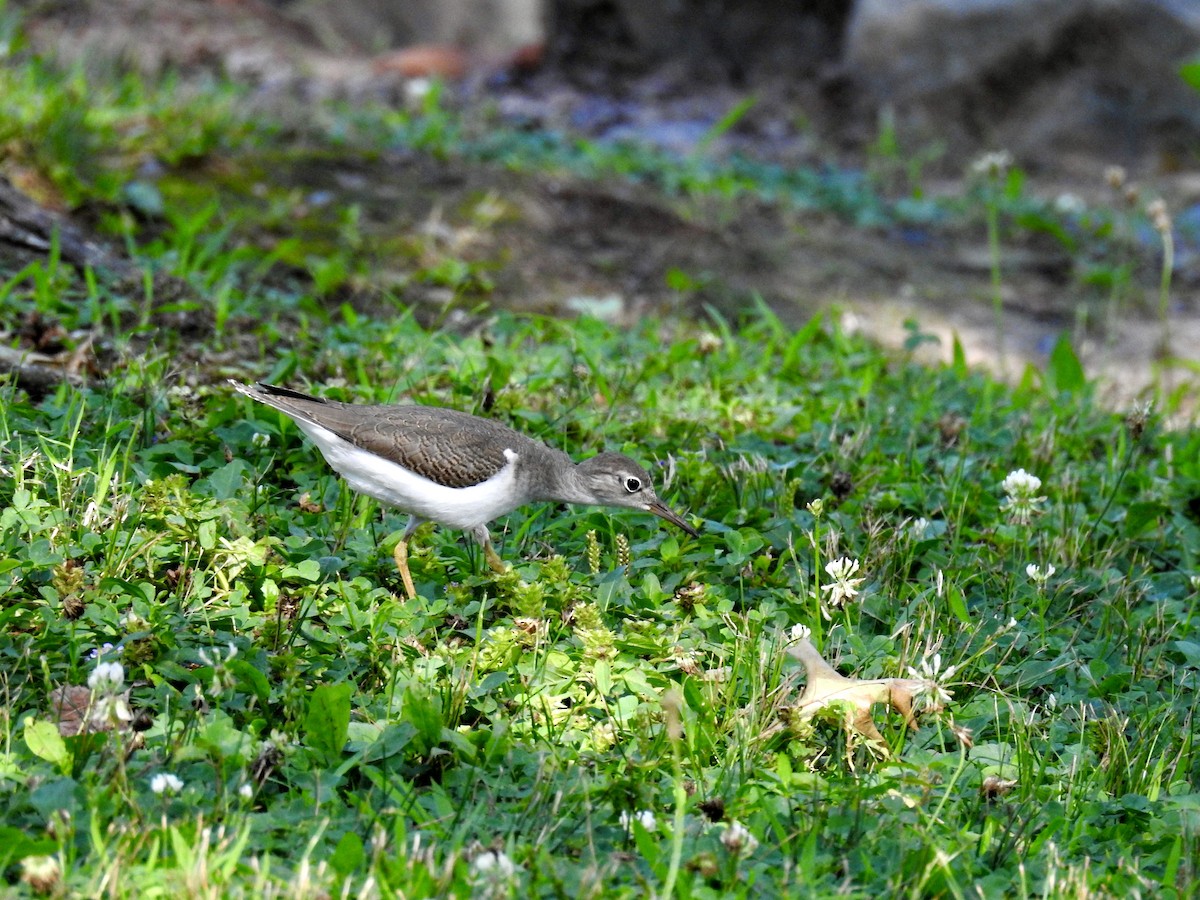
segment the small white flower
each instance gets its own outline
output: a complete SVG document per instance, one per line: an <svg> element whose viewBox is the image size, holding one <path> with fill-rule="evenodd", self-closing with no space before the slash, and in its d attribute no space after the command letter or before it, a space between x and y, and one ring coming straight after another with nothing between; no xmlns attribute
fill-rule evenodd
<svg viewBox="0 0 1200 900"><path fill-rule="evenodd" d="M807 511L816 518L820 518L824 512L823 501L820 497L807 503L806 506Z"/></svg>
<svg viewBox="0 0 1200 900"><path fill-rule="evenodd" d="M788 633L788 639L789 643L794 643L801 640L806 640L810 638L811 634L811 630L808 626L801 624L797 624L792 626Z"/></svg>
<svg viewBox="0 0 1200 900"><path fill-rule="evenodd" d="M846 601L851 600L859 593L859 586L865 579L864 577L852 578L860 567L860 562L846 556L828 563L825 567L826 572L834 581L822 586L821 591L828 594L828 602L832 607L841 607Z"/></svg>
<svg viewBox="0 0 1200 900"><path fill-rule="evenodd" d="M622 810L619 816L619 821L623 829L628 833L632 833L633 825L635 821L641 824L644 829L649 832L654 832L657 828L657 821L654 812L650 810L642 810L632 813L626 810Z"/></svg>
<svg viewBox="0 0 1200 900"><path fill-rule="evenodd" d="M752 833L743 825L735 820L730 823L721 834L720 840L727 850L736 855L747 855L753 852L759 843Z"/></svg>
<svg viewBox="0 0 1200 900"><path fill-rule="evenodd" d="M184 786L182 780L172 773L157 773L151 778L150 787L153 793L157 795L161 795L165 794L169 795L179 793Z"/></svg>
<svg viewBox="0 0 1200 900"><path fill-rule="evenodd" d="M998 179L1004 175L1013 164L1013 156L1007 151L1002 150L983 153L971 163L970 171L972 175Z"/></svg>
<svg viewBox="0 0 1200 900"><path fill-rule="evenodd" d="M432 89L432 82L429 78L419 77L407 79L404 83L404 87L405 99L411 107L419 107L429 93Z"/></svg>
<svg viewBox="0 0 1200 900"><path fill-rule="evenodd" d="M1078 195L1070 193L1061 193L1054 198L1053 205L1055 211L1063 215L1079 215L1086 211L1086 204Z"/></svg>
<svg viewBox="0 0 1200 900"><path fill-rule="evenodd" d="M918 517L911 522L910 527L910 532L914 540L922 540L928 530L930 524L929 520L923 517Z"/></svg>
<svg viewBox="0 0 1200 900"><path fill-rule="evenodd" d="M700 334L697 340L697 348L702 355L708 355L722 348L723 344L722 338L713 332L706 330Z"/></svg>
<svg viewBox="0 0 1200 900"><path fill-rule="evenodd" d="M494 885L511 880L516 872L516 866L504 852L488 850L475 856L471 863L472 873L478 881L484 881Z"/></svg>
<svg viewBox="0 0 1200 900"><path fill-rule="evenodd" d="M254 794L253 786L248 782L241 785L238 791L239 796L247 800L252 798Z"/></svg>
<svg viewBox="0 0 1200 900"><path fill-rule="evenodd" d="M111 695L119 692L124 684L124 671L122 663L114 662L100 662L88 677L88 686L94 693Z"/></svg>
<svg viewBox="0 0 1200 900"><path fill-rule="evenodd" d="M1190 576L1189 581L1190 585L1194 591L1200 591L1200 574Z"/></svg>
<svg viewBox="0 0 1200 900"><path fill-rule="evenodd" d="M237 647L231 642L227 644L228 650L227 654L219 648L216 647L209 649L204 648L198 649L197 654L201 662L206 666L217 668L229 662L237 655L238 651Z"/></svg>
<svg viewBox="0 0 1200 900"><path fill-rule="evenodd" d="M128 705L125 694L112 694L93 698L92 709L89 720L96 729L102 730L112 727L119 727L124 723L132 721L133 715Z"/></svg>
<svg viewBox="0 0 1200 900"><path fill-rule="evenodd" d="M1048 564L1043 572L1040 566L1030 563L1026 568L1026 572L1029 578L1040 586L1045 585L1050 578L1054 575L1057 570L1053 565Z"/></svg>
<svg viewBox="0 0 1200 900"><path fill-rule="evenodd" d="M99 647L92 650L87 656L91 659L97 659L114 652L120 652L123 648L119 646L115 647L111 642L106 642Z"/></svg>
<svg viewBox="0 0 1200 900"><path fill-rule="evenodd" d="M1040 512L1036 505L1046 500L1046 496L1037 496L1042 484L1042 480L1023 469L1018 469L1009 473L1000 485L1007 496L1000 507L1008 511L1013 522L1017 524L1028 524L1035 513Z"/></svg>
<svg viewBox="0 0 1200 900"><path fill-rule="evenodd" d="M270 445L271 440L271 436L265 433L257 432L251 438L252 443L255 447L264 448Z"/></svg>
<svg viewBox="0 0 1200 900"><path fill-rule="evenodd" d="M944 708L952 699L952 691L942 686L941 682L950 679L957 670L957 665L951 665L942 671L942 658L939 652L923 655L917 667L907 666L908 677L920 683L915 693L915 697L921 707L935 711Z"/></svg>
<svg viewBox="0 0 1200 900"><path fill-rule="evenodd" d="M1021 468L1009 473L1002 483L1002 489L1010 496L1018 496L1031 497L1041 489L1042 483L1041 479Z"/></svg>

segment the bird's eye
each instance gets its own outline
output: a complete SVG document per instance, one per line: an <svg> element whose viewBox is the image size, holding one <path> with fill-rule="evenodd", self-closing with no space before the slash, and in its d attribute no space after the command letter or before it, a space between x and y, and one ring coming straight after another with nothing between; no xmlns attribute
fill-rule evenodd
<svg viewBox="0 0 1200 900"><path fill-rule="evenodd" d="M641 480L639 478L630 476L625 479L624 484L625 489L631 494L636 493L641 490L642 486Z"/></svg>

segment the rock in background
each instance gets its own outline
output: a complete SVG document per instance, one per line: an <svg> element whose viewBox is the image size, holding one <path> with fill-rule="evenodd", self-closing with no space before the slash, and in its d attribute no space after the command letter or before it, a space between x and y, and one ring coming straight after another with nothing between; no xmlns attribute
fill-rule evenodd
<svg viewBox="0 0 1200 900"><path fill-rule="evenodd" d="M947 141L954 150L969 151L986 146L1007 148L1022 158L1051 165L1060 154L1085 153L1131 164L1150 156L1169 167L1182 156L1193 157L1200 134L1200 97L1177 74L1180 64L1200 52L1200 3L1195 0L858 0L847 28L842 62L866 103L894 106L897 121L913 136Z"/></svg>

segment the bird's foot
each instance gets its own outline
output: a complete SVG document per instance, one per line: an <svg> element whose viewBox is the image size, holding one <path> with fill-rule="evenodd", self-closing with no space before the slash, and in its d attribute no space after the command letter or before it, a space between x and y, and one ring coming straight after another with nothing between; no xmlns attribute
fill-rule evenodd
<svg viewBox="0 0 1200 900"><path fill-rule="evenodd" d="M417 595L410 573L407 560L407 539L402 538L397 544L394 551L394 559L402 579L407 597L410 601L416 599Z"/></svg>

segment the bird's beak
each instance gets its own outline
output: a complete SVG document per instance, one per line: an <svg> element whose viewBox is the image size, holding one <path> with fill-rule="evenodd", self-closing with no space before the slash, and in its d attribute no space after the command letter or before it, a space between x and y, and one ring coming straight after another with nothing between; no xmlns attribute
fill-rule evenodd
<svg viewBox="0 0 1200 900"><path fill-rule="evenodd" d="M693 528L680 516L656 498L656 499L647 505L646 510L668 521L677 526L693 537L699 537L699 533Z"/></svg>

